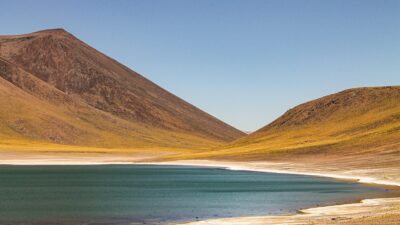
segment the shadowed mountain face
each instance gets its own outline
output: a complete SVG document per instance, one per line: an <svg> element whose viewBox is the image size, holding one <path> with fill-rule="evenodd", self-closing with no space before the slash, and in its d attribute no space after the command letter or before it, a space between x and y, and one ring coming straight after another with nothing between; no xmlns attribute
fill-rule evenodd
<svg viewBox="0 0 400 225"><path fill-rule="evenodd" d="M79 123L70 122L72 127L76 127L80 122L90 124L90 126L82 125L82 132L94 137L88 138L87 143L95 139L98 132L111 132L113 136L120 136L121 142L126 138L126 142L130 143L129 136L143 143L149 142L168 146L173 145L180 146L179 142L184 142L184 146L189 146L189 141L193 139L193 145L206 145L231 141L243 136L242 132L220 121L170 93L133 71L89 46L62 29L54 29L24 35L0 36L0 79L3 79L2 85L11 86L4 81L8 81L16 92L22 92L29 95L24 99L33 98L40 101L47 106L37 108L44 115L52 110L45 110L50 107L61 111L59 116L66 114L64 118L81 119ZM68 134L79 134L79 129L67 133L64 137L57 134L57 138L50 138L39 133L24 134L21 130L11 128L16 124L7 120L4 126L21 136L33 136L37 139L41 139L64 143L75 142L68 139ZM127 138L112 121L117 121L124 125L128 134ZM86 144L85 139L77 142L77 144ZM54 132L65 132L61 129L55 129ZM98 124L109 123L104 128ZM97 116L102 117L99 121L94 120ZM20 127L24 129L25 120ZM7 100L12 102L13 95ZM28 123L27 127L36 125ZM88 127L93 130L88 132Z"/></svg>
<svg viewBox="0 0 400 225"><path fill-rule="evenodd" d="M400 155L400 86L388 87L362 88L351 89L327 96L302 104L291 109L270 124L247 136L237 140L212 152L200 154L196 157L215 157L219 158L260 160L269 159L282 159L286 158L295 159L306 157L330 159L337 157L349 157L353 160L369 155L391 157Z"/></svg>

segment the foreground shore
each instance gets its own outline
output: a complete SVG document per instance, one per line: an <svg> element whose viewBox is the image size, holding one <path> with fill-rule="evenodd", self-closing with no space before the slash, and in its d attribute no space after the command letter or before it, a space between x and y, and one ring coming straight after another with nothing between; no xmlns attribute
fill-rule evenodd
<svg viewBox="0 0 400 225"><path fill-rule="evenodd" d="M299 174L334 178L339 179L349 179L364 183L383 185L390 185L400 187L400 171L397 167L389 168L357 168L351 169L332 166L314 165L308 163L290 162L234 162L226 161L194 160L163 162L152 162L148 157L139 157L132 155L84 154L54 154L50 153L34 154L27 154L20 152L16 153L10 152L0 152L0 164L17 165L91 165L114 164L152 164L218 167L234 170L243 170L263 172ZM299 214L292 215L245 217L212 219L185 223L192 225L201 225L205 224L209 225L226 224L251 225L272 224L350 224L358 225L375 224L400 224L400 198L386 198L382 199L367 199L357 203L313 208L300 210Z"/></svg>

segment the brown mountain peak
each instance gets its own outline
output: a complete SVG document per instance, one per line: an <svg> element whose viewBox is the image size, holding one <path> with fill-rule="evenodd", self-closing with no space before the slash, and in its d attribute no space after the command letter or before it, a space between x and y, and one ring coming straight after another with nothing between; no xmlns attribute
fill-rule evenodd
<svg viewBox="0 0 400 225"><path fill-rule="evenodd" d="M30 34L26 34L36 37L40 37L53 38L57 37L66 38L71 38L71 40L79 41L79 39L77 38L71 33L62 28L56 28L52 29L48 29L35 32L34 32Z"/></svg>
<svg viewBox="0 0 400 225"><path fill-rule="evenodd" d="M52 29L47 29L35 32L32 33L52 33L63 34L67 33L68 34L70 33L65 30L66 29L60 28L56 28Z"/></svg>
<svg viewBox="0 0 400 225"><path fill-rule="evenodd" d="M172 137L175 133L181 135L189 135L221 142L231 141L244 135L244 133L222 122L172 94L130 69L81 41L63 29L50 29L24 35L6 36L0 36L0 43L1 47L0 56L17 67L67 95L96 109L133 123L144 125L150 128L171 132Z"/></svg>

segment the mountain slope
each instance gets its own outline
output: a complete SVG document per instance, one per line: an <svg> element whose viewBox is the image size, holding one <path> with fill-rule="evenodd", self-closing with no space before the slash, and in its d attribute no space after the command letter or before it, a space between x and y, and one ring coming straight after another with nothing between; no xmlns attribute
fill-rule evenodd
<svg viewBox="0 0 400 225"><path fill-rule="evenodd" d="M152 128L144 125L131 122L97 109L69 96L9 62L0 58L0 106L0 119L1 123L0 130L0 143L23 144L37 142L45 142L62 144L112 148L119 147L149 147L153 146L168 147L185 147L190 148L203 147L217 144L217 141L207 139L184 133L172 132L157 128Z"/></svg>
<svg viewBox="0 0 400 225"><path fill-rule="evenodd" d="M212 157L260 160L269 159L283 159L287 157L331 157L340 156L376 154L387 155L400 153L400 87L378 87L374 88L361 88L351 89L317 99L300 105L288 111L270 124L251 134L232 143L198 157Z"/></svg>
<svg viewBox="0 0 400 225"><path fill-rule="evenodd" d="M245 134L196 108L159 87L138 74L92 48L65 31L58 29L45 31L24 35L0 36L0 40L1 118L0 135L10 138L14 137L31 139L48 142L106 147L136 147L140 146L181 147L187 148L212 146L233 140Z"/></svg>

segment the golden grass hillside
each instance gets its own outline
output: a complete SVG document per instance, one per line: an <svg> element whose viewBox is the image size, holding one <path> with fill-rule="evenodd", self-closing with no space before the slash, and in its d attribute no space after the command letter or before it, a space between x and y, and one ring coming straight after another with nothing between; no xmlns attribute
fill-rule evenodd
<svg viewBox="0 0 400 225"><path fill-rule="evenodd" d="M288 111L270 124L253 133L220 148L216 148L211 151L191 156L179 156L185 158L216 158L238 160L252 160L293 159L305 157L324 158L351 156L356 160L358 156L374 155L399 156L400 152L400 87L395 86L391 87L378 87L350 89L302 104Z"/></svg>
<svg viewBox="0 0 400 225"><path fill-rule="evenodd" d="M25 71L54 88L62 92L76 101L80 101L94 108L131 122L162 130L192 135L208 139L217 140L224 142L229 142L245 135L244 133L230 126L170 93L144 77L91 47L63 29L53 29L22 35L0 36L0 57L17 67Z"/></svg>
<svg viewBox="0 0 400 225"><path fill-rule="evenodd" d="M17 149L29 146L27 149L33 148L37 145L47 150L51 145L53 150L73 149L67 145L84 146L102 148L145 148L154 147L187 148L202 148L222 143L217 140L211 140L182 133L174 133L159 129L146 127L145 125L137 124L124 120L86 105L80 102L75 102L67 96L46 84L36 80L28 74L21 71L23 75L19 79L22 85L31 85L32 89L40 89L43 97L36 97L18 88L14 85L1 77L0 78L0 119L0 148ZM55 103L60 99L64 99L64 104Z"/></svg>
<svg viewBox="0 0 400 225"><path fill-rule="evenodd" d="M189 152L194 149L203 149L224 144L244 135L242 132L211 116L164 90L145 78L92 48L63 30L49 30L26 35L0 36L0 149L31 149L40 148L61 151L68 149L75 151L75 146L87 149L117 149L121 151L140 149L153 149L178 151L185 149Z"/></svg>

